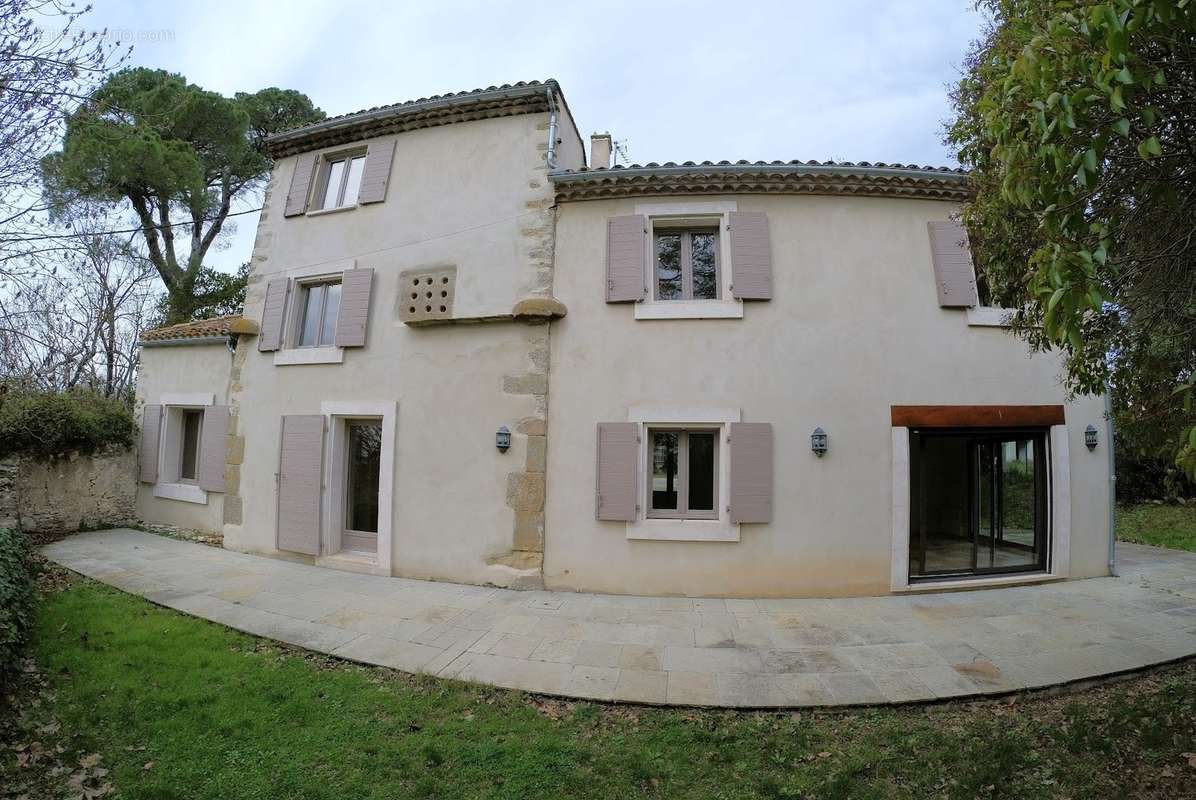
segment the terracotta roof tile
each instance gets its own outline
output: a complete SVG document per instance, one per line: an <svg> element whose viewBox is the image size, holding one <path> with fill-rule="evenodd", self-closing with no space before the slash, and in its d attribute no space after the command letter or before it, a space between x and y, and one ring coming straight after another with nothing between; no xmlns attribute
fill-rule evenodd
<svg viewBox="0 0 1196 800"><path fill-rule="evenodd" d="M765 171L771 167L793 168L798 167L815 167L847 172L854 169L891 170L921 172L964 176L968 173L961 168L878 162L823 161L809 160L772 161L724 160L716 162L707 160L700 162L687 161L682 163L673 162L620 165L603 168L583 168L579 170L564 170L557 172L554 176L615 175L621 172L656 170L678 170L691 169L698 172L703 168L741 168L745 171Z"/></svg>
<svg viewBox="0 0 1196 800"><path fill-rule="evenodd" d="M703 194L786 193L897 196L958 201L970 196L969 176L965 170L955 168L864 162L826 161L743 161L631 164L605 168L555 171L548 174L555 187L557 201L674 194Z"/></svg>
<svg viewBox="0 0 1196 800"><path fill-rule="evenodd" d="M257 334L257 325L239 315L230 315L167 326L143 331L140 338L143 343L148 343L188 339L223 338L233 334Z"/></svg>
<svg viewBox="0 0 1196 800"><path fill-rule="evenodd" d="M321 121L275 133L265 140L266 149L276 158L322 147L413 129L470 120L547 110L546 90L551 89L563 103L560 86L553 78L543 81L525 81L432 96L364 109L327 118Z"/></svg>

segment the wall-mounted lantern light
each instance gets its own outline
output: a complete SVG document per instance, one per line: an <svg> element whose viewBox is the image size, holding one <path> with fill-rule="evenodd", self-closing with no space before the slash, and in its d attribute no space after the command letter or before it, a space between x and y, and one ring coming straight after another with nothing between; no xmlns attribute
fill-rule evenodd
<svg viewBox="0 0 1196 800"><path fill-rule="evenodd" d="M820 427L816 427L811 435L811 449L816 456L821 457L828 451L828 434Z"/></svg>
<svg viewBox="0 0 1196 800"><path fill-rule="evenodd" d="M508 428L505 425L500 427L496 433L496 439L495 441L497 449L505 453L511 445L511 434Z"/></svg>
<svg viewBox="0 0 1196 800"><path fill-rule="evenodd" d="M1098 431L1093 425L1089 424L1086 428L1084 433L1086 446L1089 451L1093 451L1097 447L1098 441Z"/></svg>

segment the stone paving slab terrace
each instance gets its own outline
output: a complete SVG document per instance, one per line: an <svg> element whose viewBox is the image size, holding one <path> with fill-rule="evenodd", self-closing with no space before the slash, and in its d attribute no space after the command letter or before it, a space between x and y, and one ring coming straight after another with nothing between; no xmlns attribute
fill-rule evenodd
<svg viewBox="0 0 1196 800"><path fill-rule="evenodd" d="M544 694L646 703L735 707L840 706L908 702L986 695L1058 685L1142 668L1196 654L1196 554L1123 544L1117 549L1121 576L1032 586L910 596L838 599L702 599L532 592L354 574L217 549L125 529L76 535L43 548L48 558L77 572L171 608L253 634L360 662Z"/></svg>

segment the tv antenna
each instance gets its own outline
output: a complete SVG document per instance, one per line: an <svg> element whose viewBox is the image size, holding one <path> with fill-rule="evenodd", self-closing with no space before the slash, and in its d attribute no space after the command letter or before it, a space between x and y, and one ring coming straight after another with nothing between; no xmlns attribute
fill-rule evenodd
<svg viewBox="0 0 1196 800"><path fill-rule="evenodd" d="M631 163L628 153L628 139L613 141L613 166L622 163L626 165Z"/></svg>

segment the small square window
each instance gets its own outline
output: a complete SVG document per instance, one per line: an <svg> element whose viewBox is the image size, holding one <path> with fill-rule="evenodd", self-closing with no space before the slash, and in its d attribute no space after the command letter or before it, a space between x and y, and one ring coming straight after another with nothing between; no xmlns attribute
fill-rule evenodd
<svg viewBox="0 0 1196 800"><path fill-rule="evenodd" d="M337 281L300 284L298 309L300 313L295 342L298 347L332 346L335 342L335 332L341 294L341 283Z"/></svg>
<svg viewBox="0 0 1196 800"><path fill-rule="evenodd" d="M323 168L322 187L320 208L325 210L351 206L356 203L365 163L365 155L330 157Z"/></svg>
<svg viewBox="0 0 1196 800"><path fill-rule="evenodd" d="M685 229L661 228L655 232L655 299L660 301L677 300L719 300L719 233L717 228L703 228Z"/></svg>
<svg viewBox="0 0 1196 800"><path fill-rule="evenodd" d="M180 482L194 482L197 477L198 457L203 417L203 410L184 410L182 414L181 441L178 472Z"/></svg>
<svg viewBox="0 0 1196 800"><path fill-rule="evenodd" d="M715 429L650 429L648 453L648 518L718 519L717 499L719 434Z"/></svg>

